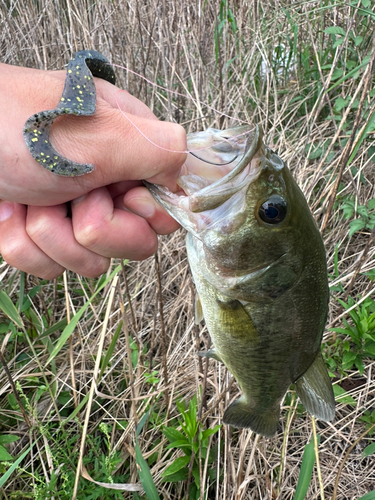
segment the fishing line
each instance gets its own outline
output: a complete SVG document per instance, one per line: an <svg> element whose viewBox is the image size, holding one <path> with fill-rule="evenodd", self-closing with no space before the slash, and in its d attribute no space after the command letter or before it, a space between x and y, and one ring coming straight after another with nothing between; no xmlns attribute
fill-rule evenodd
<svg viewBox="0 0 375 500"><path fill-rule="evenodd" d="M119 65L115 64L111 64L111 65L119 68L131 73L147 82L148 83L153 86L161 89L169 93L189 99L204 106L213 111L223 116L237 121L245 124L250 125L248 122L238 118L234 118L224 113L219 111L215 108L197 99L190 95L183 94L169 89L153 82L148 79L144 76L126 67Z"/></svg>
<svg viewBox="0 0 375 500"><path fill-rule="evenodd" d="M120 89L116 92L115 97L116 103L118 108L124 116L131 124L149 143L162 150L173 153L181 153L190 154L202 161L217 166L221 166L230 164L238 158L238 153L234 158L227 162L223 163L219 163L211 162L202 158L195 154L197 152L212 148L212 145L192 150L174 150L162 147L154 142L144 134L140 128L134 123L127 113L122 110L117 98L117 93L125 90ZM234 118L195 98L190 95L183 94L169 89L153 82L142 75L126 67L116 64L111 65L129 72L142 79L151 85L178 96L184 97L202 105L224 117L249 125L249 123L239 118ZM250 133L252 131L247 131L230 138L234 139ZM223 137L223 140L215 144L221 144L229 141Z"/></svg>
<svg viewBox="0 0 375 500"><path fill-rule="evenodd" d="M231 163L237 159L239 155L237 153L236 156L234 158L229 161L225 163L217 164L219 163L212 162L208 160L201 158L197 155L191 150L188 152L193 156L204 162L212 165L221 166L227 165Z"/></svg>

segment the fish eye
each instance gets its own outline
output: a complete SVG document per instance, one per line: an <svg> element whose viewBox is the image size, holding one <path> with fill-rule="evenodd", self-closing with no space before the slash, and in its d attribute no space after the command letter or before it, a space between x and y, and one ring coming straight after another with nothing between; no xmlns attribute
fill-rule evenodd
<svg viewBox="0 0 375 500"><path fill-rule="evenodd" d="M287 212L287 205L285 200L281 196L277 195L272 195L269 199L262 204L259 209L259 215L262 220L267 223L273 225L281 223L285 219Z"/></svg>

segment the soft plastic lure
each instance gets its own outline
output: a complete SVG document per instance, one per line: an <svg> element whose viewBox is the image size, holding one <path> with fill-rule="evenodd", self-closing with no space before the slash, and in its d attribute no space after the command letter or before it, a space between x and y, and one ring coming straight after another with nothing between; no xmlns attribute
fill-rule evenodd
<svg viewBox="0 0 375 500"><path fill-rule="evenodd" d="M105 57L96 51L85 50L77 53L68 65L64 90L59 104L56 109L39 112L28 119L24 126L23 133L25 141L34 159L42 166L53 173L63 176L79 176L91 172L95 167L90 164L80 164L61 156L51 144L49 136L53 121L59 116L69 114L80 116L90 116L95 113L96 105L96 90L93 76L98 77L115 84L115 76L113 68Z"/></svg>

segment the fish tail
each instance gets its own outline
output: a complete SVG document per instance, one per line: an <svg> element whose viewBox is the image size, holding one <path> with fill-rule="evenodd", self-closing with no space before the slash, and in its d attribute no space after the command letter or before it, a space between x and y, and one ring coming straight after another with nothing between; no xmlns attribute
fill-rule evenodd
<svg viewBox="0 0 375 500"><path fill-rule="evenodd" d="M239 428L249 428L255 432L264 436L269 437L273 436L276 432L279 420L280 406L273 411L260 411L249 405L243 397L241 397L230 405L225 411L223 419L224 423Z"/></svg>

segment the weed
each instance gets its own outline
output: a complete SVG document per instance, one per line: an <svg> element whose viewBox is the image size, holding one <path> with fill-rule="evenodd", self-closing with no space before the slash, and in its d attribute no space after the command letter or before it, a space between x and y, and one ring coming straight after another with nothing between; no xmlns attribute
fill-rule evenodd
<svg viewBox="0 0 375 500"><path fill-rule="evenodd" d="M349 238L355 233L365 229L372 231L375 225L375 198L373 198L368 201L366 205L356 205L355 201L352 199L347 200L342 204L341 209L346 220L350 219L354 214L358 215L359 217L352 220L349 224Z"/></svg>
<svg viewBox="0 0 375 500"><path fill-rule="evenodd" d="M197 418L197 399L195 395L189 403L187 409L184 402L177 402L176 405L182 418L177 420L182 429L182 432L173 427L164 427L163 433L170 443L166 449L180 449L185 455L176 458L162 474L165 482L177 482L186 480L190 474L194 479L194 483L190 485L189 498L196 500L200 498L200 488L201 484L200 467L200 460L207 460L207 464L211 465L214 461L216 457L215 448L209 449L209 438L218 432L221 426L217 425L211 429L202 430L201 425ZM211 467L208 471L209 478L213 481L216 477L216 469Z"/></svg>
<svg viewBox="0 0 375 500"><path fill-rule="evenodd" d="M365 411L361 417L360 416L360 420L366 423L366 429L370 429L375 423L375 410L365 410ZM371 436L375 434L375 428L369 431L369 435Z"/></svg>
<svg viewBox="0 0 375 500"><path fill-rule="evenodd" d="M329 364L332 370L340 368L343 373L355 366L362 375L364 371L364 358L375 358L375 301L369 298L365 300L362 304L355 306L355 302L350 296L347 303L340 299L337 299L342 306L347 310L353 323L352 325L345 319L343 319L344 328L332 328L330 330L350 338L335 340L334 344L328 346L329 351L327 354ZM341 359L341 366L338 365Z"/></svg>

